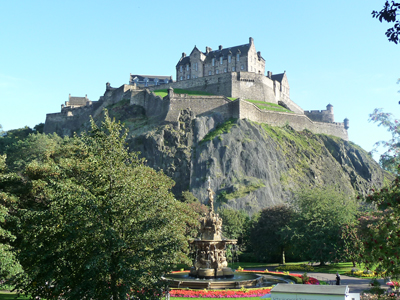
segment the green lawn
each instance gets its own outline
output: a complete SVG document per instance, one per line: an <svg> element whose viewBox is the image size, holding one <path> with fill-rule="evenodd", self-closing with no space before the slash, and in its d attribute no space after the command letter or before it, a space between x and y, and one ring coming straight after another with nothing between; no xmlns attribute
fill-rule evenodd
<svg viewBox="0 0 400 300"><path fill-rule="evenodd" d="M18 297L17 298L17 294L3 291L0 291L0 300L12 300L10 299L17 300L22 300L29 299L29 298L24 296Z"/></svg>
<svg viewBox="0 0 400 300"><path fill-rule="evenodd" d="M198 96L207 95L207 96L212 95L211 93L200 91L192 91L181 89L174 89L174 93L177 94L185 94ZM155 90L154 93L155 94L160 97L163 98L168 94L168 90L166 89L161 89L159 90Z"/></svg>
<svg viewBox="0 0 400 300"><path fill-rule="evenodd" d="M293 112L277 104L263 101L248 99L244 99L247 101L254 104L259 108L262 110L276 111L281 112L293 113Z"/></svg>

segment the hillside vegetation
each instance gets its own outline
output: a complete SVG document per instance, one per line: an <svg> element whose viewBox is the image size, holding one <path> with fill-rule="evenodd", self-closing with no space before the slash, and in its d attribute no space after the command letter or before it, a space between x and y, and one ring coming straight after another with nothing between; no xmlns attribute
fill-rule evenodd
<svg viewBox="0 0 400 300"><path fill-rule="evenodd" d="M355 195L365 195L371 187L380 187L392 180L392 176L382 170L369 154L357 145L332 136L314 134L309 131L298 132L287 126L281 128L252 122L248 120L225 120L219 114L197 117L189 110L181 112L178 126L170 124L161 125L152 123L137 106L132 106L127 103L118 103L108 107L111 116L126 124L130 130L128 143L131 150L138 151L145 157L149 166L158 170L161 169L176 182L173 191L178 198L183 191L189 190L205 204L207 198L206 191L208 175L212 180L212 188L216 192L217 206L227 206L253 213L265 207L290 201L294 191L307 187L330 185L337 186L339 190ZM128 112L135 111L134 117Z"/></svg>

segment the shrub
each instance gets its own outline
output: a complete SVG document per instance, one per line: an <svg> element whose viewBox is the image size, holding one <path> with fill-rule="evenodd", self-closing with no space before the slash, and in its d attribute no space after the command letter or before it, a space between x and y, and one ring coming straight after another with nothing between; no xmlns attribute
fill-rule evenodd
<svg viewBox="0 0 400 300"><path fill-rule="evenodd" d="M307 272L314 271L314 268L312 266L304 264L300 265L288 265L280 266L277 268L275 269L278 271L291 271L296 270L305 271Z"/></svg>

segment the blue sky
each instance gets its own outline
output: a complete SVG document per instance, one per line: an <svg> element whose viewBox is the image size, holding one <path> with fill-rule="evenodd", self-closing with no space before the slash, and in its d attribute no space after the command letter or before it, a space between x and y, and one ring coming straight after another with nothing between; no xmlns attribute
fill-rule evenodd
<svg viewBox="0 0 400 300"><path fill-rule="evenodd" d="M399 60L400 45L388 42L384 34L389 24L382 24L371 16L372 10L381 10L385 0L337 0L333 1L299 0L217 1L204 3L200 1L125 1L121 0L109 1L39 1L0 1L0 124L7 130L28 126L32 127L45 120L47 113L59 112L62 104L68 100L68 96L87 96L91 100L96 100L104 94L106 81L117 87L129 81L129 74L171 75L175 78L175 66L183 52L190 53L195 45L202 51L208 46L215 50L220 45L227 47L248 43L249 36L254 38L256 48L266 60L266 69L276 73L286 71L291 89L291 98L305 110L325 109L328 103L334 105L335 121L341 122L346 117L350 119L349 139L369 151L377 140L389 138L389 133L368 121L369 114L378 106L399 116L400 85L395 84L400 75Z"/></svg>

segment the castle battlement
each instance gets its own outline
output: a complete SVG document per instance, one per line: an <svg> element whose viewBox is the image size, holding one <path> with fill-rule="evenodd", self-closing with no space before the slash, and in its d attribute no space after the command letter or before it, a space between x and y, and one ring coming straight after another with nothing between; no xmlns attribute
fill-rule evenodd
<svg viewBox="0 0 400 300"><path fill-rule="evenodd" d="M130 104L142 106L147 117L151 118L154 122L179 124L180 111L191 110L195 116L201 116L209 114L220 114L223 119L232 118L249 119L256 122L265 123L275 126L283 126L288 124L298 131L306 129L316 133L320 133L332 135L348 140L349 119L345 119L343 123L335 122L334 117L333 107L330 103L325 110L315 110L305 111L290 98L290 88L286 72L274 74L269 70L265 76L265 61L260 52L255 50L254 41L251 37L248 44L225 48L221 46L216 51L206 46L206 52L201 52L196 46L188 57L184 52L176 67L177 81L173 82L171 76L130 75L129 83L116 88L111 87L110 83L106 82L106 91L99 101L91 101L86 97L69 97L68 101L62 106L61 113L47 115L44 129L46 133L56 132L62 135L71 134L92 116L100 114L103 108L109 105L114 104L124 99L130 99ZM262 110L246 99L273 103L281 106L293 112L289 113L266 110ZM198 96L174 93L174 89L206 92L213 95L207 96ZM156 96L153 92L159 89L168 89L168 95L163 98ZM237 99L232 102L228 97Z"/></svg>

